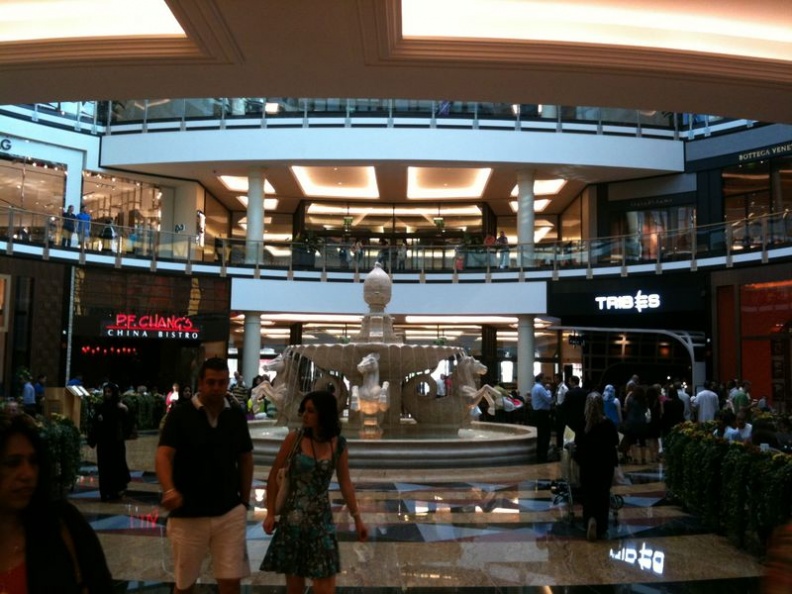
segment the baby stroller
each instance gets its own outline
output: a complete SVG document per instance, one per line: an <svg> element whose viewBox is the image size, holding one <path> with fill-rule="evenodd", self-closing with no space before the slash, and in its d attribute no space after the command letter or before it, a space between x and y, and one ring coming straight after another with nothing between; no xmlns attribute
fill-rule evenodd
<svg viewBox="0 0 792 594"><path fill-rule="evenodd" d="M580 467L574 459L574 432L567 427L564 433L564 444L560 462L561 472L561 478L551 482L551 491L554 505L564 504L566 508L566 519L569 524L574 524L574 502L575 496L580 496ZM622 496L611 492L610 499L610 509L613 516L613 525L618 526L618 513L625 503Z"/></svg>

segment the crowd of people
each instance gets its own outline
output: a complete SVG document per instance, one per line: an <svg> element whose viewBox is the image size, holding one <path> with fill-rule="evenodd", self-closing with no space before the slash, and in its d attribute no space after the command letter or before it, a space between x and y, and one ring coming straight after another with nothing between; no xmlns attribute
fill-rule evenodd
<svg viewBox="0 0 792 594"><path fill-rule="evenodd" d="M171 544L176 593L192 593L205 558L209 555L220 594L241 592L241 582L251 571L246 542L246 529L253 474L253 448L245 410L228 390L246 387L239 373L231 379L225 359L209 358L200 367L196 394L176 383L168 397L168 411L160 430L155 459L156 472L162 490L161 506L168 511L167 532ZM549 460L552 429L564 436L556 445L570 450L578 468L586 538L596 540L604 536L608 523L611 486L619 475L620 461L655 459L661 455L661 441L678 423L718 421L715 433L724 439L746 441L756 437L750 422L752 412L764 406L750 396L750 382L736 382L723 392L710 382L691 397L678 381L663 385L643 385L635 375L619 390L609 383L600 391L583 389L580 377L556 375L552 384L540 372L531 391L530 402L537 428L537 457L540 462ZM349 471L349 448L341 430L336 398L330 391L313 391L304 396L299 409L303 425L285 436L269 474L263 530L273 536L259 570L284 574L288 593L303 592L309 579L316 593L333 593L340 568L339 546L328 493L334 473L360 541L368 538ZM108 592L112 581L99 540L75 507L64 501L53 502L48 483L49 454L30 414L0 413L0 576L6 591L31 593L56 591L89 593ZM107 382L88 437L89 445L97 448L100 494L103 501L119 500L130 481L124 445L130 413L121 400L118 385ZM276 509L281 469L288 469L289 487L282 509ZM36 394L29 377L24 390ZM47 572L39 571L42 559L47 559Z"/></svg>

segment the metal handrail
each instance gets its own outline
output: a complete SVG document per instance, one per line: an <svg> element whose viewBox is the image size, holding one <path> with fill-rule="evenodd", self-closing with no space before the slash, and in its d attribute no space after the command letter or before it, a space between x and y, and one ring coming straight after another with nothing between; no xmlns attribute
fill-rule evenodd
<svg viewBox="0 0 792 594"><path fill-rule="evenodd" d="M668 263L687 262L694 271L704 258L724 257L726 266L731 266L735 256L755 252L766 264L769 251L782 247L792 247L792 215L787 211L722 223L650 234L634 234L577 240L511 245L505 256L498 247L458 242L427 245L413 243L402 260L394 246L364 245L362 251L352 256L351 244L329 240L313 245L279 241L253 241L245 238L200 236L159 231L146 227L126 227L113 225L110 231L104 221L92 221L87 229L78 228L72 233L64 230L62 217L5 206L0 206L0 242L5 242L6 253L11 255L25 246L42 246L42 256L49 259L64 259L69 254L79 253L82 264L86 255L107 256L110 264L122 268L125 261L144 260L155 270L160 262L189 262L184 272L191 273L198 263L219 265L223 276L235 268L253 270L255 277L267 269L318 271L326 280L328 272L353 272L357 275L379 263L388 273L407 274L451 273L455 279L466 273L485 273L488 280L504 272L549 271L555 279L566 270L583 270L589 276L593 268L614 267L626 276L628 266L646 264L660 273Z"/></svg>

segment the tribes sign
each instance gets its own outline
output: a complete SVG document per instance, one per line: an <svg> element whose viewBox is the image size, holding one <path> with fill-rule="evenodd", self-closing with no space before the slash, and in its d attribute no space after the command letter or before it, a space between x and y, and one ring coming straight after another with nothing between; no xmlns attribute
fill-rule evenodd
<svg viewBox="0 0 792 594"><path fill-rule="evenodd" d="M640 312L649 309L658 309L661 305L660 294L645 294L639 289L635 295L599 296L593 297L596 303L599 311L616 310L630 310Z"/></svg>
<svg viewBox="0 0 792 594"><path fill-rule="evenodd" d="M104 336L115 338L146 338L199 340L201 336L200 328L194 324L190 318L184 316L155 314L138 316L134 314L122 313L116 315L113 322L105 324L103 331Z"/></svg>

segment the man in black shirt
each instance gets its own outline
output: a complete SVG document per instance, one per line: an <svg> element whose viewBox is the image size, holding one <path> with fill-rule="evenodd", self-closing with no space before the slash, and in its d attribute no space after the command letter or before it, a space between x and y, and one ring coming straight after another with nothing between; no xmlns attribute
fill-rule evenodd
<svg viewBox="0 0 792 594"><path fill-rule="evenodd" d="M214 572L221 594L240 593L241 579L250 575L246 543L246 521L253 474L252 444L244 411L230 404L227 395L229 372L225 359L212 358L205 361L199 373L199 392L188 402L172 408L165 421L156 454L156 471L162 490L162 506L170 512L167 529L172 545L177 594L188 594L192 592L206 554L211 553Z"/></svg>
<svg viewBox="0 0 792 594"><path fill-rule="evenodd" d="M570 427L576 434L585 430L585 406L587 394L585 390L580 387L580 378L577 376L571 376L569 381L570 389L566 392L563 403L561 407L566 426Z"/></svg>

